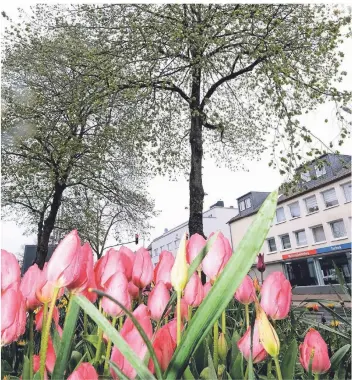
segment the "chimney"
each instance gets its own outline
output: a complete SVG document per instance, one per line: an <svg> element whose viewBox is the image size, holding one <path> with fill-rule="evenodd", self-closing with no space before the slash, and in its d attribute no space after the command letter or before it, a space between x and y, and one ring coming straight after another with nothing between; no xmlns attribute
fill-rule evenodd
<svg viewBox="0 0 352 380"><path fill-rule="evenodd" d="M210 206L210 210L211 209L215 207L224 207L224 202L221 200L218 201L214 204Z"/></svg>

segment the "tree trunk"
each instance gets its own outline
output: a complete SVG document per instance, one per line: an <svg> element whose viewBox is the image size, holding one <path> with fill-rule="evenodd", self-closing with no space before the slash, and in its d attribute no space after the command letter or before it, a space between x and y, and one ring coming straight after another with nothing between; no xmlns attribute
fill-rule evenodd
<svg viewBox="0 0 352 380"><path fill-rule="evenodd" d="M189 234L190 236L196 233L204 236L203 229L203 211L204 191L202 181L202 166L203 152L202 129L202 122L199 110L200 102L200 80L201 76L200 69L195 69L193 74L192 87L192 100L190 105L191 117L190 146L191 144L191 167L189 181L190 203L189 208L190 212L189 219Z"/></svg>
<svg viewBox="0 0 352 380"><path fill-rule="evenodd" d="M55 183L55 191L53 196L53 200L51 205L49 214L42 225L42 231L38 230L37 241L37 246L36 257L35 262L41 270L44 266L45 262L48 252L49 239L54 227L56 219L61 203L63 191L65 190L66 186L65 184Z"/></svg>

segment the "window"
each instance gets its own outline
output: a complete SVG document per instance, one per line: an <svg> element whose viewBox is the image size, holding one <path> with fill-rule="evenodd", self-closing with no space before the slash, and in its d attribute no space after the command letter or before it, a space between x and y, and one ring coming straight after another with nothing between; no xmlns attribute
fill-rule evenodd
<svg viewBox="0 0 352 380"><path fill-rule="evenodd" d="M175 248L176 250L179 246L179 241L178 237L176 237L175 244Z"/></svg>
<svg viewBox="0 0 352 380"><path fill-rule="evenodd" d="M325 166L320 167L316 166L315 167L316 177L318 178L326 174L326 170Z"/></svg>
<svg viewBox="0 0 352 380"><path fill-rule="evenodd" d="M245 209L245 205L244 201L241 201L239 204L240 211L244 211Z"/></svg>
<svg viewBox="0 0 352 380"><path fill-rule="evenodd" d="M347 284L351 282L350 263L350 253L341 253L339 254L335 254L319 258L319 262L322 273L323 279L325 285L334 284L338 284L338 279L333 263L334 260L335 265L339 268Z"/></svg>
<svg viewBox="0 0 352 380"><path fill-rule="evenodd" d="M349 183L342 185L342 186L344 193L346 201L347 202L351 202L351 200L352 188L351 183Z"/></svg>
<svg viewBox="0 0 352 380"><path fill-rule="evenodd" d="M338 202L334 188L332 188L322 193L326 207L331 207L338 204Z"/></svg>
<svg viewBox="0 0 352 380"><path fill-rule="evenodd" d="M267 240L269 251L270 252L276 252L277 250L275 239L276 238L271 238L267 239Z"/></svg>
<svg viewBox="0 0 352 380"><path fill-rule="evenodd" d="M298 201L293 203L289 205L288 204L290 211L292 219L293 218L300 217L300 210L299 203Z"/></svg>
<svg viewBox="0 0 352 380"><path fill-rule="evenodd" d="M305 230L300 230L295 232L296 241L298 246L302 246L307 245L307 240Z"/></svg>
<svg viewBox="0 0 352 380"><path fill-rule="evenodd" d="M168 243L167 246L167 250L170 251L171 247L171 243Z"/></svg>
<svg viewBox="0 0 352 380"><path fill-rule="evenodd" d="M319 210L319 208L317 204L316 196L314 195L312 196L305 199L305 200L307 211L308 213L312 213Z"/></svg>
<svg viewBox="0 0 352 380"><path fill-rule="evenodd" d="M281 241L282 249L289 249L291 248L290 237L289 239L289 234L284 234L286 235L281 235L280 237Z"/></svg>
<svg viewBox="0 0 352 380"><path fill-rule="evenodd" d="M157 256L158 254L158 249L156 249L158 248L154 249L154 256Z"/></svg>
<svg viewBox="0 0 352 380"><path fill-rule="evenodd" d="M336 220L338 221L330 222L330 224L332 232L334 238L338 238L345 237L346 235L346 231L343 220Z"/></svg>
<svg viewBox="0 0 352 380"><path fill-rule="evenodd" d="M302 172L301 175L301 179L306 182L310 181L311 179L309 171L305 172Z"/></svg>
<svg viewBox="0 0 352 380"><path fill-rule="evenodd" d="M278 223L282 222L286 220L285 217L284 211L283 207L281 207L276 210L276 217L277 223Z"/></svg>
<svg viewBox="0 0 352 380"><path fill-rule="evenodd" d="M295 260L285 265L288 278L292 286L302 286L317 285L318 282L313 259L308 258L303 260Z"/></svg>
<svg viewBox="0 0 352 380"><path fill-rule="evenodd" d="M250 208L251 206L251 200L252 199L248 198L245 200L245 204L246 208Z"/></svg>
<svg viewBox="0 0 352 380"><path fill-rule="evenodd" d="M321 226L312 227L312 231L315 244L316 243L322 242L326 241L326 239L324 231L322 224Z"/></svg>

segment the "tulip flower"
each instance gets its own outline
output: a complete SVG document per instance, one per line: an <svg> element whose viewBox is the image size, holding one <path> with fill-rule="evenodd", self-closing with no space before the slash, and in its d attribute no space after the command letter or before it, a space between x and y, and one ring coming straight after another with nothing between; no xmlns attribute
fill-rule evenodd
<svg viewBox="0 0 352 380"><path fill-rule="evenodd" d="M258 256L257 266L257 270L262 273L264 272L266 267L264 261L264 254L259 253Z"/></svg>
<svg viewBox="0 0 352 380"><path fill-rule="evenodd" d="M93 289L97 288L97 286L95 280L93 256L90 245L89 248L85 248L91 254L86 253L86 254L88 258L86 269L87 277L88 280L85 286L84 290L80 290L82 295L83 295L92 302L94 303L95 302L97 298L97 294L93 292L89 291L89 289ZM76 291L78 290L80 289L76 289ZM84 249L84 247L81 248Z"/></svg>
<svg viewBox="0 0 352 380"><path fill-rule="evenodd" d="M181 321L185 322L189 320L188 309L188 305L184 299L182 298L180 301L181 317ZM175 319L177 319L178 314L177 307L175 310Z"/></svg>
<svg viewBox="0 0 352 380"><path fill-rule="evenodd" d="M140 359L143 359L147 352L147 348L142 338L130 319L127 318L122 328L120 333L126 342L134 351ZM118 349L115 345L112 351L111 359L129 379L134 379L136 375L136 371ZM150 340L153 334L152 326L149 313L147 308L143 303L134 310L133 314L140 324L148 337ZM111 368L111 374L114 380L118 378L115 372Z"/></svg>
<svg viewBox="0 0 352 380"><path fill-rule="evenodd" d="M142 289L151 283L153 276L153 266L149 252L143 247L137 251L133 267L132 276L132 281L138 288Z"/></svg>
<svg viewBox="0 0 352 380"><path fill-rule="evenodd" d="M263 285L261 289L261 301L260 303L266 314L274 320L278 320L286 318L289 312L291 304L292 296L291 284L286 278L282 272L273 272L266 278Z"/></svg>
<svg viewBox="0 0 352 380"><path fill-rule="evenodd" d="M124 246L122 246L119 250L120 254L126 258L125 263L125 274L129 282L132 278L133 264L134 266L135 257L136 257L134 253L128 248Z"/></svg>
<svg viewBox="0 0 352 380"><path fill-rule="evenodd" d="M128 291L128 282L126 276L122 273L114 273L105 284L106 289L106 293L114 298L118 301L129 310L131 307L131 299L130 295ZM104 311L111 316L115 318L123 315L124 311L115 303L106 297L103 297L101 304Z"/></svg>
<svg viewBox="0 0 352 380"><path fill-rule="evenodd" d="M48 263L47 275L48 281L52 282L55 288L60 288L68 286L78 278L81 262L81 243L78 235L77 230L73 230L59 243Z"/></svg>
<svg viewBox="0 0 352 380"><path fill-rule="evenodd" d="M309 371L309 366L311 358L313 357L312 362L312 373L317 374L322 374L327 372L330 368L331 364L328 353L328 348L326 343L317 330L311 328L305 337L304 342L300 345L299 349L300 353L300 362L306 371Z"/></svg>
<svg viewBox="0 0 352 380"><path fill-rule="evenodd" d="M15 287L7 287L7 289L2 293L1 298L1 346L6 345L12 342L17 340L25 331L26 319L26 302L20 290Z"/></svg>
<svg viewBox="0 0 352 380"><path fill-rule="evenodd" d="M1 291L2 293L9 288L13 288L17 290L20 285L20 277L21 279L20 268L18 262L16 258L13 254L8 252L5 250L1 250Z"/></svg>
<svg viewBox="0 0 352 380"><path fill-rule="evenodd" d="M86 362L85 363L81 363L73 373L69 376L67 380L98 380L98 375L94 367L90 363Z"/></svg>
<svg viewBox="0 0 352 380"><path fill-rule="evenodd" d="M210 278L213 283L220 274L232 255L231 248L228 241L221 232L219 232L216 239L213 243L210 250L205 257L202 263L202 268L204 273ZM215 234L210 234L209 239L214 235Z"/></svg>
<svg viewBox="0 0 352 380"><path fill-rule="evenodd" d="M37 265L35 264L28 268L21 281L20 288L22 293L26 300L26 306L27 310L33 310L37 308L42 303L38 300L36 296L36 292L37 284L41 276L41 271Z"/></svg>
<svg viewBox="0 0 352 380"><path fill-rule="evenodd" d="M46 359L45 366L49 373L51 373L53 372L56 360L56 355L51 336L49 336L48 341L48 345L46 355Z"/></svg>
<svg viewBox="0 0 352 380"><path fill-rule="evenodd" d="M208 282L206 282L203 287L204 294L204 298L205 298L211 289L212 285L210 281Z"/></svg>
<svg viewBox="0 0 352 380"><path fill-rule="evenodd" d="M159 261L154 269L154 275L153 280L156 285L159 281L163 281L169 290L171 289L171 271L174 264L175 259L171 252L167 251L162 251L159 257Z"/></svg>
<svg viewBox="0 0 352 380"><path fill-rule="evenodd" d="M131 297L131 299L136 300L139 298L139 289L131 280L128 284L128 290Z"/></svg>
<svg viewBox="0 0 352 380"><path fill-rule="evenodd" d="M202 236L198 234L193 234L187 243L187 250L186 257L188 264L191 264L206 244L206 241L203 236Z"/></svg>
<svg viewBox="0 0 352 380"><path fill-rule="evenodd" d="M253 358L252 359L254 364L258 363L266 359L267 353L264 348L260 342L259 335L258 322L256 319L254 326L253 338L252 349ZM246 331L242 338L238 341L237 345L242 354L247 361L249 361L250 354L251 352L250 348L251 342L251 327L249 326Z"/></svg>
<svg viewBox="0 0 352 380"><path fill-rule="evenodd" d="M255 290L252 279L247 275L246 275L239 287L236 291L235 294L235 298L241 303L245 305L249 305L251 303L256 299L256 295Z"/></svg>
<svg viewBox="0 0 352 380"><path fill-rule="evenodd" d="M204 289L200 278L195 272L191 277L185 288L184 292L184 296L183 298L188 305L194 307L198 307L202 301L204 297Z"/></svg>
<svg viewBox="0 0 352 380"><path fill-rule="evenodd" d="M33 372L35 373L39 371L40 367L40 356L38 355L33 355ZM48 377L46 369L44 375L44 380L48 380Z"/></svg>
<svg viewBox="0 0 352 380"><path fill-rule="evenodd" d="M226 335L222 332L219 337L218 342L218 353L220 358L224 363L226 360L226 359L228 351L228 347L227 342L225 336Z"/></svg>
<svg viewBox="0 0 352 380"><path fill-rule="evenodd" d="M43 314L43 307L41 307L35 316L35 324L37 332L42 330ZM56 305L53 311L53 319L57 327L58 327L59 321L59 311Z"/></svg>
<svg viewBox="0 0 352 380"><path fill-rule="evenodd" d="M152 290L148 298L148 308L151 314L151 318L156 321L159 321L170 299L170 295L169 291L166 286L162 281L159 281L155 287Z"/></svg>
<svg viewBox="0 0 352 380"><path fill-rule="evenodd" d="M36 283L36 291L35 289L36 298L42 303L49 303L52 299L53 295L54 297L55 286L54 282L49 281L47 276L48 274L48 263L45 263L43 270L42 270ZM58 294L58 299L62 296L64 292L64 288L61 288L61 289Z"/></svg>
<svg viewBox="0 0 352 380"><path fill-rule="evenodd" d="M169 324L166 324L158 330L155 336L153 343L153 347L159 364L162 372L166 370L170 362L174 352L176 348L176 343L173 338L171 333ZM149 364L149 368L152 373L156 372L155 371L153 362L150 358Z"/></svg>
<svg viewBox="0 0 352 380"><path fill-rule="evenodd" d="M182 291L186 285L188 276L188 267L186 259L186 240L184 235L180 243L174 264L171 271L171 282L174 289L178 292L182 292Z"/></svg>

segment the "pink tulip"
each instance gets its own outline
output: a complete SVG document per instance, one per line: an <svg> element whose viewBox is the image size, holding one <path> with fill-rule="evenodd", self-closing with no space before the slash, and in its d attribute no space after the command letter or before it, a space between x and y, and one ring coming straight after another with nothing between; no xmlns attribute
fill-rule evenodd
<svg viewBox="0 0 352 380"><path fill-rule="evenodd" d="M94 263L93 254L91 250L90 245L89 247L90 255L88 255L88 258L86 270L88 280L85 286L85 289L81 291L82 296L83 295L89 300L94 303L95 302L97 298L97 294L93 292L88 291L90 288L95 289L97 288L94 271Z"/></svg>
<svg viewBox="0 0 352 380"><path fill-rule="evenodd" d="M131 307L131 298L128 291L128 282L126 276L122 273L116 273L110 277L108 281L105 283L106 293L114 298L118 301L129 310ZM104 311L113 317L118 317L124 315L124 311L115 303L106 297L103 297L102 302L102 307Z"/></svg>
<svg viewBox="0 0 352 380"><path fill-rule="evenodd" d="M67 287L78 278L82 261L81 252L81 242L76 229L67 234L56 248L48 263L48 271L47 276L49 281L53 283L55 287Z"/></svg>
<svg viewBox="0 0 352 380"><path fill-rule="evenodd" d="M148 308L150 312L152 320L159 321L170 299L170 295L169 291L166 286L162 281L159 281L155 287L154 287L149 295L148 300Z"/></svg>
<svg viewBox="0 0 352 380"><path fill-rule="evenodd" d="M93 253L89 243L85 243L80 250L80 263L78 273L78 275L73 282L66 286L72 293L76 294L80 293L88 287L89 278L94 277L93 268Z"/></svg>
<svg viewBox="0 0 352 380"><path fill-rule="evenodd" d="M203 287L204 297L202 298L205 298L211 289L212 286L210 281L208 282L206 282Z"/></svg>
<svg viewBox="0 0 352 380"><path fill-rule="evenodd" d="M204 272L211 280L213 282L215 281L216 277L218 277L229 260L232 254L230 245L228 241L220 231L217 237L215 241L214 241L210 250L207 254L203 260L202 264L202 268ZM214 234L212 233L209 238Z"/></svg>
<svg viewBox="0 0 352 380"><path fill-rule="evenodd" d="M188 321L188 305L184 299L182 297L181 302L181 320L185 322ZM175 320L177 317L177 308L175 308Z"/></svg>
<svg viewBox="0 0 352 380"><path fill-rule="evenodd" d="M16 258L13 254L8 252L5 250L1 250L1 291L2 293L9 288L13 288L17 290L20 285L20 277L21 279L20 268L18 262Z"/></svg>
<svg viewBox="0 0 352 380"><path fill-rule="evenodd" d="M186 253L186 257L188 264L191 264L206 244L206 241L203 236L202 236L198 234L193 234L187 243Z"/></svg>
<svg viewBox="0 0 352 380"><path fill-rule="evenodd" d="M265 280L261 289L261 301L260 303L266 314L274 320L278 320L286 318L289 312L291 304L292 294L291 285L282 272L273 272Z"/></svg>
<svg viewBox="0 0 352 380"><path fill-rule="evenodd" d="M299 349L300 353L300 362L303 367L307 372L309 369L309 364L314 351L312 363L312 373L317 374L322 374L327 372L330 368L331 364L328 353L328 349L327 345L324 340L321 336L319 332L312 328L311 328L305 337L304 342L300 345Z"/></svg>
<svg viewBox="0 0 352 380"><path fill-rule="evenodd" d="M159 257L159 261L154 269L154 284L156 284L160 281L163 281L166 286L170 290L172 286L171 283L171 270L174 264L175 259L171 252L167 251L162 251Z"/></svg>
<svg viewBox="0 0 352 380"><path fill-rule="evenodd" d="M6 345L12 342L17 340L25 331L26 317L26 302L20 290L13 288L9 287L1 294L1 345Z"/></svg>
<svg viewBox="0 0 352 380"><path fill-rule="evenodd" d="M135 259L135 254L128 248L124 246L121 246L119 250L120 254L126 257L125 265L126 271L125 269L125 274L129 282L132 278L132 272Z"/></svg>
<svg viewBox="0 0 352 380"><path fill-rule="evenodd" d="M259 338L259 334L258 323L256 320L254 325L253 340L252 346L253 360L254 364L264 360L267 356L267 353L264 348L261 344ZM237 345L239 349L248 362L250 355L251 351L250 347L251 341L251 327L249 327L241 339L238 341Z"/></svg>
<svg viewBox="0 0 352 380"><path fill-rule="evenodd" d="M134 351L140 359L143 359L147 352L147 348L137 329L135 328L133 324L128 317L120 333L124 339ZM121 370L129 379L134 379L136 375L136 371L131 365L124 357L115 345L112 351L111 359ZM137 307L133 314L141 325L145 332L148 338L151 339L153 333L152 326L149 314L147 308L143 303ZM115 372L111 369L111 374L114 379L118 378Z"/></svg>
<svg viewBox="0 0 352 380"><path fill-rule="evenodd" d="M42 270L36 283L36 292L35 290L36 298L42 303L49 303L51 300L53 296L55 288L55 283L48 280L48 263L45 263L43 270ZM59 291L58 298L59 298L63 295L64 291L64 287Z"/></svg>
<svg viewBox="0 0 352 380"><path fill-rule="evenodd" d="M81 363L75 371L69 376L67 380L98 380L98 375L94 367L90 363L86 362L87 363Z"/></svg>
<svg viewBox="0 0 352 380"><path fill-rule="evenodd" d="M163 373L167 368L170 362L177 345L175 340L174 340L170 331L169 323L159 329L156 334L154 339L153 346L158 362ZM148 367L153 374L155 371L154 364L151 359Z"/></svg>
<svg viewBox="0 0 352 380"><path fill-rule="evenodd" d="M133 300L137 300L139 297L139 289L134 283L130 281L128 285L128 290L130 295Z"/></svg>
<svg viewBox="0 0 352 380"><path fill-rule="evenodd" d="M246 275L241 284L235 293L235 298L241 303L247 305L255 301L256 297L256 294L253 282L251 278L247 275Z"/></svg>
<svg viewBox="0 0 352 380"><path fill-rule="evenodd" d="M132 273L132 281L138 288L142 289L151 283L153 276L153 265L148 251L142 247L137 251Z"/></svg>
<svg viewBox="0 0 352 380"><path fill-rule="evenodd" d="M203 286L201 280L195 272L191 277L185 288L184 293L184 299L185 301L189 306L198 307L202 301L204 297L204 291Z"/></svg>
<svg viewBox="0 0 352 380"><path fill-rule="evenodd" d="M42 303L37 299L36 294L37 283L41 276L41 271L37 265L35 264L28 268L21 281L20 288L22 293L26 300L26 306L27 310L33 310L37 308Z"/></svg>
<svg viewBox="0 0 352 380"><path fill-rule="evenodd" d="M40 370L40 356L38 355L33 355L33 372L36 373ZM44 380L48 380L48 377L46 369L45 368L44 379Z"/></svg>
<svg viewBox="0 0 352 380"><path fill-rule="evenodd" d="M52 373L55 365L56 359L56 355L51 336L49 336L48 343L47 353L46 358L46 367L49 373Z"/></svg>
<svg viewBox="0 0 352 380"><path fill-rule="evenodd" d="M37 332L42 330L43 314L43 307L41 307L35 316L35 324ZM59 311L57 307L55 305L53 312L53 320L55 323L57 327L59 323Z"/></svg>

